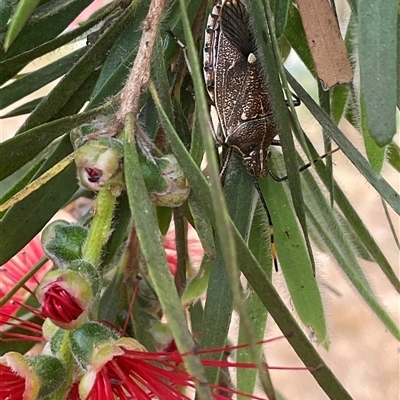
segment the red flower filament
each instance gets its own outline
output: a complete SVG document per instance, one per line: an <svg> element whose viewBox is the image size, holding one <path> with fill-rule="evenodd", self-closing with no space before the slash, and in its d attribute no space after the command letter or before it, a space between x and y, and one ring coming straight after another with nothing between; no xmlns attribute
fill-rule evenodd
<svg viewBox="0 0 400 400"><path fill-rule="evenodd" d="M82 313L84 311L75 298L67 291L58 284L54 284L43 294L42 309L43 313L48 317L56 321L59 321L65 323L69 323L77 319Z"/></svg>
<svg viewBox="0 0 400 400"><path fill-rule="evenodd" d="M0 383L1 381L0 390L0 399L9 399L16 400L23 399L24 394L25 390L25 378L20 376L9 367L0 363Z"/></svg>

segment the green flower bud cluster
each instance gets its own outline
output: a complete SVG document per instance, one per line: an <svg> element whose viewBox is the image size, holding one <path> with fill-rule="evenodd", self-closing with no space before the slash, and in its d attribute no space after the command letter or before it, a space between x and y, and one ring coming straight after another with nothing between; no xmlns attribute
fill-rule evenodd
<svg viewBox="0 0 400 400"><path fill-rule="evenodd" d="M64 329L74 329L88 319L91 309L100 289L100 277L95 267L89 262L82 258L82 249L89 233L85 227L63 221L55 221L45 228L42 235L42 246L47 256L54 262L56 269L47 273L38 288L37 295L42 305L42 311L55 325Z"/></svg>

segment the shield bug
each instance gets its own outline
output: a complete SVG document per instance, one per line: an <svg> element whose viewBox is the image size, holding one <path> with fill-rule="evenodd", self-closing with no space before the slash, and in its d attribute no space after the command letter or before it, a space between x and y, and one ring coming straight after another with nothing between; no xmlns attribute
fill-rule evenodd
<svg viewBox="0 0 400 400"><path fill-rule="evenodd" d="M229 149L220 171L223 176L233 151L241 155L253 181L267 215L270 227L271 250L276 270L277 262L274 241L272 220L258 182L259 178L271 175L274 180L283 181L288 177L277 177L268 167L268 161L270 157L269 145L280 145L279 140L275 139L277 132L270 96L261 65L256 55L256 44L249 25L249 16L243 3L238 0L225 0L215 5L208 19L205 35L205 42L203 54L204 64L204 77L209 95L216 109L220 124L220 130L215 135L215 141L220 145L224 145ZM333 153L336 149L312 161L315 162ZM300 104L300 100L293 94L295 106ZM313 163L309 163L300 168L300 172L308 167Z"/></svg>
<svg viewBox="0 0 400 400"><path fill-rule="evenodd" d="M255 42L249 26L249 16L243 4L237 0L227 1L216 5L209 17L207 25L204 52L204 75L208 92L215 106L221 127L220 132L215 138L216 142L228 146L228 154L224 161L221 173L223 174L225 170L233 150L240 154L253 180L267 214L270 227L272 253L276 270L277 263L273 238L273 230L272 221L264 198L258 183L258 178L269 175L268 162L270 155L268 148L272 144L280 144L274 139L277 134L277 130L269 95L260 62L257 60Z"/></svg>
<svg viewBox="0 0 400 400"><path fill-rule="evenodd" d="M249 17L243 4L237 0L216 4L208 20L204 50L204 73L208 92L215 106L221 126L221 134L216 138L217 142L237 151L242 157L251 175L256 178L268 175L268 162L269 154L268 147L278 141L274 141L277 131L269 96L260 62L257 60L255 42L249 27Z"/></svg>

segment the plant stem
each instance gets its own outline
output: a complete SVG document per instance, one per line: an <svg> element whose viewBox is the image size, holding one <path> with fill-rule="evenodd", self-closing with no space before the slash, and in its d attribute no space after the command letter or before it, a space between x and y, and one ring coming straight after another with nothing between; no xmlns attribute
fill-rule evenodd
<svg viewBox="0 0 400 400"><path fill-rule="evenodd" d="M87 240L84 245L83 250L83 258L91 263L95 266L99 265L101 256L102 248L109 239L112 220L116 197L111 194L109 187L104 187L99 192L96 198L93 213L93 220Z"/></svg>

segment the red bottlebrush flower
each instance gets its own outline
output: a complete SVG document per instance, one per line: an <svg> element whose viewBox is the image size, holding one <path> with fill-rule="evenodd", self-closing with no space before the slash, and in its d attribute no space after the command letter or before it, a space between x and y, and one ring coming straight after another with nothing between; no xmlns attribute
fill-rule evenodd
<svg viewBox="0 0 400 400"><path fill-rule="evenodd" d="M0 267L0 300L15 287L15 286L37 263L44 255L40 241L40 236L38 235L25 247L5 264ZM52 264L50 261L44 264L37 273L36 273L26 282L24 286L15 293L12 298L3 305L0 309L0 326L7 322L17 311L35 289L44 275L51 267Z"/></svg>
<svg viewBox="0 0 400 400"><path fill-rule="evenodd" d="M60 322L67 323L78 318L82 313L83 309L78 303L76 299L66 290L58 284L54 284L49 288L43 296L43 305L42 307L44 314L53 319L59 320Z"/></svg>
<svg viewBox="0 0 400 400"><path fill-rule="evenodd" d="M27 399L35 399L38 395L40 383L38 378L31 369L25 358L21 355L17 353L10 353L0 358L0 381L4 383L0 387L0 399L8 399L12 400Z"/></svg>
<svg viewBox="0 0 400 400"><path fill-rule="evenodd" d="M199 266L203 257L204 253L201 243L195 230L190 224L187 232L188 247L189 257L191 262L195 268ZM175 275L177 267L177 257L175 237L175 230L172 224L164 238L163 243L167 258L168 263L172 274Z"/></svg>
<svg viewBox="0 0 400 400"><path fill-rule="evenodd" d="M99 346L93 363L82 379L79 386L81 399L90 400L99 399L102 393L104 400L121 399L127 399L148 400L156 398L166 400L174 399L185 400L191 399L181 389L195 389L195 382L191 375L179 366L183 361L181 355L177 352L148 352L135 340L128 338L122 338L111 344L107 343ZM220 393L213 393L213 398L220 400L225 399L231 399L231 395L235 394L252 399L265 400L249 394L236 392L236 390L216 385L209 385ZM219 360L202 360L203 366L246 368L256 368L256 364L240 363Z"/></svg>
<svg viewBox="0 0 400 400"><path fill-rule="evenodd" d="M65 371L62 363L56 357L50 356L43 356L25 357L15 352L9 352L0 358L0 400L35 400L39 398L44 398L55 391L63 382L65 378Z"/></svg>
<svg viewBox="0 0 400 400"><path fill-rule="evenodd" d="M86 319L91 307L93 296L91 285L87 277L75 271L67 270L55 270L48 273L43 279L38 289L38 297L42 305L42 312L47 317L56 325L64 329L72 329L77 327Z"/></svg>
<svg viewBox="0 0 400 400"><path fill-rule="evenodd" d="M187 400L191 398L181 390L185 389L194 390L196 381L183 367L183 357L177 350L156 352L149 352L139 343L135 340L130 338L116 338L115 333L104 326L94 323L86 323L82 327L71 333L71 346L75 359L81 360L82 366L86 371L79 383L79 395L81 400L93 400L101 398L105 400L127 399L146 400L154 399L173 400ZM258 368L254 363L238 363L233 361L208 359L202 358L201 362L205 366L229 368ZM212 394L214 398L219 400L231 398L231 394L235 394L252 399L263 400L258 397L228 388L210 384L211 388L219 391ZM246 346L242 345L210 350L200 350L195 353L204 355L217 352L230 351ZM77 400L77 394L70 399Z"/></svg>
<svg viewBox="0 0 400 400"><path fill-rule="evenodd" d="M92 14L98 10L103 6L111 2L111 0L94 0L73 22L69 25L68 29L73 29L79 26L79 24L86 21Z"/></svg>
<svg viewBox="0 0 400 400"><path fill-rule="evenodd" d="M33 307L26 305L28 304L21 303L20 306L27 311L39 319L39 323L15 316L10 317L10 319L3 325L0 336L0 342L14 342L18 341L31 342L45 342L46 338L43 333L43 329L42 324L45 320L45 318L41 311ZM14 331L13 328L18 328L18 331Z"/></svg>

